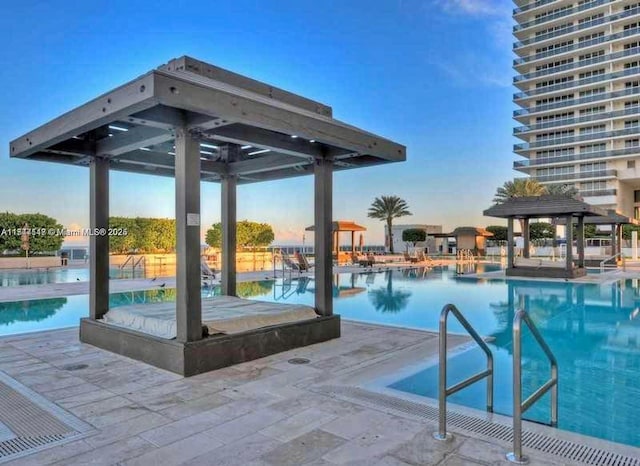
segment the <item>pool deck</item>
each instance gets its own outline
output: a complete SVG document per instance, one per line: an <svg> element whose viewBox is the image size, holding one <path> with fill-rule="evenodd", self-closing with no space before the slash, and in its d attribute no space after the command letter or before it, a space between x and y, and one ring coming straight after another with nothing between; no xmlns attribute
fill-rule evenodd
<svg viewBox="0 0 640 466"><path fill-rule="evenodd" d="M438 465L508 465L503 455L511 448L507 442L453 428L454 442L442 443L431 438L437 423L406 412L340 395L340 390L362 390L366 383L412 362L428 360L437 354L438 339L435 333L350 322L344 322L342 338L192 377L186 378L79 343L77 328L0 338L0 370L94 427L85 437L46 449L7 463L18 465L69 465L92 464L154 465L203 464L255 466L318 465L349 464L367 466ZM538 426L553 437L568 437L587 445L606 446L633 457L640 456L640 450ZM529 449L530 464L545 466L582 464ZM450 336L451 346L467 343L466 337ZM309 364L295 365L287 362L292 358L308 358Z"/></svg>

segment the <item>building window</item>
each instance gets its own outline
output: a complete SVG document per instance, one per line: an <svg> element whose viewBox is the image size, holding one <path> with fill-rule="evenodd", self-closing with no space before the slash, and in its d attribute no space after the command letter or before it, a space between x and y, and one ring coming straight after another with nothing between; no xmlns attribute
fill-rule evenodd
<svg viewBox="0 0 640 466"><path fill-rule="evenodd" d="M632 139L628 140L625 140L625 148L631 148L640 147L640 139Z"/></svg>
<svg viewBox="0 0 640 466"><path fill-rule="evenodd" d="M627 168L630 169L634 169L635 167L635 162L634 160L631 160L627 161Z"/></svg>
<svg viewBox="0 0 640 466"><path fill-rule="evenodd" d="M640 190L635 190L634 193L634 202L636 203L640 203Z"/></svg>

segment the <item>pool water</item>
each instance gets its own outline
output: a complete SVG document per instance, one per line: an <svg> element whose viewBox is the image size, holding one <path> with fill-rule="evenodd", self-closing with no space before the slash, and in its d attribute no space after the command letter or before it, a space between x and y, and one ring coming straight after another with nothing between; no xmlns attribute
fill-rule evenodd
<svg viewBox="0 0 640 466"><path fill-rule="evenodd" d="M334 310L345 319L437 331L440 311L446 303L455 303L479 333L493 338L491 345L495 360L495 411L511 415L511 324L515 309L521 307L528 311L556 356L559 364L559 428L640 447L640 434L635 426L640 413L640 280L628 280L600 285L508 280L484 280L467 277L467 270L446 268L409 269L369 273L340 274L334 276ZM73 326L88 313L88 297L84 295L55 299L0 303L0 335ZM267 301L296 303L313 305L315 281L303 278L289 281L271 280L238 284L238 296ZM523 341L523 383L525 396L547 380L549 370L547 361L525 330ZM437 396L437 365L398 375L390 386L394 389L433 398ZM484 359L478 350L470 349L449 358L449 379L451 384L484 367ZM175 300L175 289L156 289L148 291L111 294L111 306ZM480 382L450 397L450 402L484 409L485 384ZM548 394L527 412L526 418L544 422L548 421ZM202 289L203 297L219 294L219 287ZM450 318L449 332L463 332L462 327Z"/></svg>
<svg viewBox="0 0 640 466"><path fill-rule="evenodd" d="M52 268L50 269L35 269L15 271L16 270L0 270L0 287L6 287L26 285L55 284L58 283L70 283L79 281L84 282L89 281L89 268ZM117 279L145 278L145 271L139 268L134 271L130 269L122 270L116 267L110 269L110 278Z"/></svg>

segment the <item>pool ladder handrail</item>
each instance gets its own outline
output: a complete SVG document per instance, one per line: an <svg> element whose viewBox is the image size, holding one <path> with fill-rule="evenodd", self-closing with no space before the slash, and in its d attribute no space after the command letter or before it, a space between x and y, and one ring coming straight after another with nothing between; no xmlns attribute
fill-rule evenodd
<svg viewBox="0 0 640 466"><path fill-rule="evenodd" d="M558 416L558 371L557 360L535 325L525 310L518 310L515 315L513 323L513 373L514 377L513 384L513 451L505 455L509 461L518 464L528 464L528 459L522 452L522 414L551 389L551 426L556 428ZM551 376L549 380L541 386L526 399L522 402L522 322L526 325L549 360Z"/></svg>
<svg viewBox="0 0 640 466"><path fill-rule="evenodd" d="M443 307L440 315L439 326L439 422L438 432L434 432L433 436L436 440L447 441L453 438L451 434L446 432L446 401L447 397L465 388L482 379L487 378L487 412L493 412L494 386L494 381L493 356L490 349L483 339L476 331L457 308L454 304L448 304ZM449 313L452 313L469 334L476 342L486 355L487 361L487 369L472 376L450 387L446 387L447 377L447 320Z"/></svg>

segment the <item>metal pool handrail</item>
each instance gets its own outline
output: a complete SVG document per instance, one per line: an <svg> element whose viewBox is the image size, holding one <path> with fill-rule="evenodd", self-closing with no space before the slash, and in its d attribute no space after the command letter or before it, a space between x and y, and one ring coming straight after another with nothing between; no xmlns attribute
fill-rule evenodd
<svg viewBox="0 0 640 466"><path fill-rule="evenodd" d="M489 347L457 308L452 304L448 304L441 310L439 325L439 430L433 434L434 439L446 441L452 438L451 434L446 432L446 400L448 396L453 394L484 378L487 378L487 411L493 412L493 356ZM448 388L446 387L447 367L447 319L449 313L452 313L485 353L487 358L487 369L472 376Z"/></svg>
<svg viewBox="0 0 640 466"><path fill-rule="evenodd" d="M558 416L558 373L557 360L535 325L525 310L518 310L515 315L513 323L513 372L514 376L513 385L513 451L505 455L510 462L521 464L528 464L528 458L522 454L522 415L528 409L548 391L551 390L551 426L556 427ZM521 330L523 321L528 326L531 333L549 360L551 367L551 378L526 399L522 402L522 355Z"/></svg>

